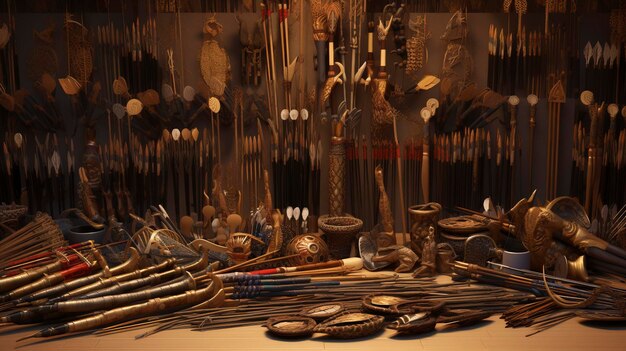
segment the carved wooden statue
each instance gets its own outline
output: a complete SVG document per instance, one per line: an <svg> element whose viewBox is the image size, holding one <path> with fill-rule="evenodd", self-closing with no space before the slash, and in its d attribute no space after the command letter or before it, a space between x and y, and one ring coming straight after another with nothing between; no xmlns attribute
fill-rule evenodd
<svg viewBox="0 0 626 351"><path fill-rule="evenodd" d="M412 250L407 247L400 245L394 245L379 249L377 255L371 258L373 262L391 262L398 263L398 265L395 270L395 271L399 273L406 272L410 272L419 258Z"/></svg>
<svg viewBox="0 0 626 351"><path fill-rule="evenodd" d="M384 184L382 167L378 165L375 170L375 179L380 192L379 203L379 214L382 228L376 239L378 248L382 248L396 244L393 222L393 216L391 212L391 205Z"/></svg>
<svg viewBox="0 0 626 351"><path fill-rule="evenodd" d="M420 267L413 273L413 277L432 276L436 274L436 264L437 246L434 235L435 231L433 227L430 227L428 236L424 243L422 250L422 258Z"/></svg>

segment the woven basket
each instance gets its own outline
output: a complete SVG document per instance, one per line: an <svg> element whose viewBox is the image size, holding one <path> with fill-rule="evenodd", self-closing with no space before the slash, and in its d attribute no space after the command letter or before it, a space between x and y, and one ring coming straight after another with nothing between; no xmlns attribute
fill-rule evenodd
<svg viewBox="0 0 626 351"><path fill-rule="evenodd" d="M318 226L326 235L326 241L328 245L331 256L335 259L341 259L350 257L352 243L363 225L363 220L349 216L340 216L336 217L322 216L318 220Z"/></svg>
<svg viewBox="0 0 626 351"><path fill-rule="evenodd" d="M28 210L27 206L11 204L12 205L0 205L0 222L9 227L13 229L18 229L19 219L26 214Z"/></svg>

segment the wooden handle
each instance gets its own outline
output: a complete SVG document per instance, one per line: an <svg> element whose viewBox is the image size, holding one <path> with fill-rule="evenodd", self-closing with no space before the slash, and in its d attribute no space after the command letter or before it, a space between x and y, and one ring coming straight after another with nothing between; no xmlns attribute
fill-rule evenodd
<svg viewBox="0 0 626 351"><path fill-rule="evenodd" d="M421 182L423 197L423 202L428 204L429 200L429 145L424 143L424 148L421 167Z"/></svg>

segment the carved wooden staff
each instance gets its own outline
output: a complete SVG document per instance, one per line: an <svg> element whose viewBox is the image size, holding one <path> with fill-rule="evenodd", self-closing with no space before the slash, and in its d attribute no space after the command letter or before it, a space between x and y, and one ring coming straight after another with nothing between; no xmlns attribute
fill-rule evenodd
<svg viewBox="0 0 626 351"><path fill-rule="evenodd" d="M362 21L362 17L366 12L366 1L360 0L350 0L349 11L350 42L351 56L351 62L350 77L355 77L357 57L360 57L360 49ZM352 84L351 85L349 106L350 110L355 108L356 83L354 79L351 79ZM369 40L370 34L368 31L368 54L369 52ZM373 33L371 33L372 37Z"/></svg>
<svg viewBox="0 0 626 351"><path fill-rule="evenodd" d="M318 66L317 68L318 74L318 85L324 83L326 79L326 43L328 40L326 11L325 10L325 4L320 0L311 0L311 9L313 32L313 38L315 42Z"/></svg>
<svg viewBox="0 0 626 351"><path fill-rule="evenodd" d="M281 43L281 48L283 68L283 88L285 96L284 95L285 101L284 102L287 109L291 109L291 84L295 71L295 65L297 61L297 57L292 61L290 61L289 38L288 13L288 7L287 3L278 3L279 24L279 28Z"/></svg>
<svg viewBox="0 0 626 351"><path fill-rule="evenodd" d="M532 176L533 164L534 137L534 130L536 123L535 117L536 115L536 106L538 102L538 98L535 94L531 94L527 96L527 101L529 105L529 139L528 156L529 164L528 162L529 189L533 190L533 180Z"/></svg>
<svg viewBox="0 0 626 351"><path fill-rule="evenodd" d="M428 203L430 198L430 184L429 177L430 173L429 164L430 164L429 157L429 127L428 123L432 115L430 109L426 108L422 108L420 115L424 122L423 137L423 141L422 145L423 149L421 169L421 183L423 198L423 203Z"/></svg>
<svg viewBox="0 0 626 351"><path fill-rule="evenodd" d="M616 191L616 184L614 176L615 175L616 157L617 150L616 145L616 120L619 112L619 108L617 104L609 104L606 110L610 118L610 122L608 131L605 135L604 158L604 169L605 173L602 179L601 184L603 192L602 201L606 204L610 205L616 203L615 199Z"/></svg>
<svg viewBox="0 0 626 351"><path fill-rule="evenodd" d="M519 103L519 97L513 95L508 98L510 118L510 133L509 137L510 147L509 151L510 171L511 175L510 180L510 196L509 200L512 201L515 197L516 194L515 189L516 185L515 172L515 158L517 151L517 145L518 141L517 134L517 107ZM506 204L511 206L514 204L510 203Z"/></svg>
<svg viewBox="0 0 626 351"><path fill-rule="evenodd" d="M264 44L266 56L266 85L268 104L270 115L274 114L274 122L277 126L279 117L278 109L276 83L276 78L274 54L273 41L273 34L270 8L262 2L260 4L262 15L262 21Z"/></svg>
<svg viewBox="0 0 626 351"><path fill-rule="evenodd" d="M546 187L546 199L552 199L556 197L557 190L558 168L559 136L561 105L565 103L565 91L561 80L558 80L551 89L548 98L548 153L547 164Z"/></svg>
<svg viewBox="0 0 626 351"><path fill-rule="evenodd" d="M397 127L396 118L394 115L393 123L394 131L395 155L397 167L397 172L398 182L400 201L401 215L402 221L403 239L405 244L410 242L410 236L407 230L406 215L407 207L405 207L405 196L402 178L402 168L401 155L400 151L398 138L397 133Z"/></svg>
<svg viewBox="0 0 626 351"><path fill-rule="evenodd" d="M599 190L600 176L600 170L602 159L602 145L599 138L601 134L601 120L604 116L604 102L599 108L593 100L593 95L589 96L589 92L585 95L581 94L581 100L588 108L590 116L591 122L589 144L588 154L587 173L585 199L585 208L586 212L594 216L599 206L599 200L595 192Z"/></svg>

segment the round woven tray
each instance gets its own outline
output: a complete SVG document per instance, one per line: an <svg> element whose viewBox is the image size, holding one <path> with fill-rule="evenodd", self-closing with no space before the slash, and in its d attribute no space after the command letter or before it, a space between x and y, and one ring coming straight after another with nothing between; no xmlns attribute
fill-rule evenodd
<svg viewBox="0 0 626 351"><path fill-rule="evenodd" d="M316 322L311 318L300 316L279 316L270 318L266 321L265 325L272 334L282 337L306 337L313 334Z"/></svg>
<svg viewBox="0 0 626 351"><path fill-rule="evenodd" d="M444 231L449 233L453 233L457 235L468 234L472 234L489 230L486 225L486 224L478 220L472 216L461 216L457 217L452 217L439 220L438 225L440 229Z"/></svg>
<svg viewBox="0 0 626 351"><path fill-rule="evenodd" d="M331 317L336 315L345 311L346 309L345 305L337 302L338 303L325 303L316 305L303 309L300 313L300 315L305 317L312 318L316 320L324 320Z"/></svg>

